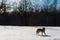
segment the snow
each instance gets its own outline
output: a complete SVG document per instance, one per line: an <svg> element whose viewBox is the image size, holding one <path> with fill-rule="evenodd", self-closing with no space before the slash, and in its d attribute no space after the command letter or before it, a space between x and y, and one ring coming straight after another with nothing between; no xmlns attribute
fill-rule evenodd
<svg viewBox="0 0 60 40"><path fill-rule="evenodd" d="M46 28L46 32L47 36L40 36L36 35L36 29L41 28L43 27L28 27L24 26L26 27L20 26L0 26L0 40L60 40L60 27L44 27Z"/></svg>

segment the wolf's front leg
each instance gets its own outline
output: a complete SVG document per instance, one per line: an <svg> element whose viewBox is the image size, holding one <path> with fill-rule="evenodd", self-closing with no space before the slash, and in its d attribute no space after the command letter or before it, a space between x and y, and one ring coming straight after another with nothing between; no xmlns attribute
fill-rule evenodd
<svg viewBox="0 0 60 40"><path fill-rule="evenodd" d="M44 34L45 35L46 35L45 31Z"/></svg>

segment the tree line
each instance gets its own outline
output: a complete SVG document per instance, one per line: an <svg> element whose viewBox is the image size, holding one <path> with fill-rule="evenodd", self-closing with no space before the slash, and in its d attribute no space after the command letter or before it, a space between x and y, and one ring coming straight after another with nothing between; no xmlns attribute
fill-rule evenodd
<svg viewBox="0 0 60 40"><path fill-rule="evenodd" d="M49 0L46 0L46 5L43 5L44 8L41 7L41 9L38 9L37 7L40 7L40 6L37 5L34 6L32 5L32 3L30 2L30 0L22 0L22 2L19 2L19 6L16 8L16 10L13 11L11 13L10 12L6 12L6 9L11 7L10 6L7 6L6 2L7 2L7 0L2 0L1 5L0 5L0 10L2 10L2 12L0 12L0 16L2 17L0 18L0 24L2 23L3 24L5 23L5 24L11 24L11 25L56 25L56 11L58 14L59 12L57 12L56 7L57 6L57 0L54 0L53 3L51 5L49 5ZM6 18L6 20L4 18ZM58 21L57 24L58 24ZM28 8L28 7L30 7ZM7 21L7 20L9 20ZM6 22L8 22L6 23ZM33 6L33 7L32 7ZM59 11L60 11L60 10ZM2 21L3 20L3 21Z"/></svg>

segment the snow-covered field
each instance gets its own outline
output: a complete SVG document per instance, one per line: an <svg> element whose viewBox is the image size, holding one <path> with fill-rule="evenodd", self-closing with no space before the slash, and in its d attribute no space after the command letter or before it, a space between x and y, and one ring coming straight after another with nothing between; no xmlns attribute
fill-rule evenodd
<svg viewBox="0 0 60 40"><path fill-rule="evenodd" d="M40 36L36 35L36 29L41 28L43 27L28 27L16 26L0 26L0 40L60 40L60 27L44 27L46 28L46 32L47 36Z"/></svg>

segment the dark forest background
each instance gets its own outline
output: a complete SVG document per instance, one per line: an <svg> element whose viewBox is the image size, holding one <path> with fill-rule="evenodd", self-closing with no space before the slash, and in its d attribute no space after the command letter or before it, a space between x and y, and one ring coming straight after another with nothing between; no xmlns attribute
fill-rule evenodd
<svg viewBox="0 0 60 40"><path fill-rule="evenodd" d="M47 5L43 7L45 8L40 10L38 9L34 10L31 6L29 9L30 10L25 9L27 8L27 4L28 4L26 0L24 2L24 4L20 4L20 6L18 8L11 12L7 12L7 9L11 7L9 6L7 6L6 1L2 0L0 7L0 25L9 25L22 26L60 26L60 10L56 11L58 10L56 10L57 0L54 0L53 4L50 5L48 9L48 4L49 4L48 0L47 1ZM31 5L31 3L29 4ZM37 5L36 6L37 8Z"/></svg>

